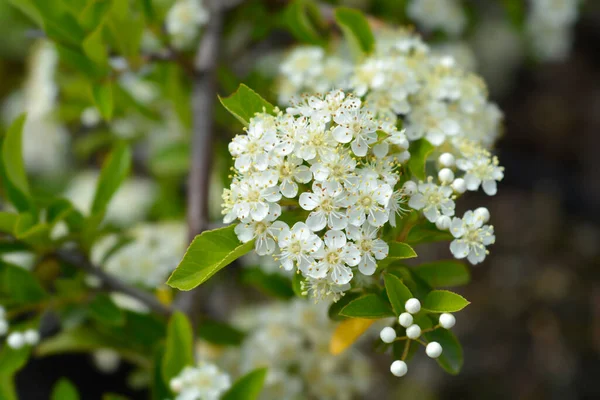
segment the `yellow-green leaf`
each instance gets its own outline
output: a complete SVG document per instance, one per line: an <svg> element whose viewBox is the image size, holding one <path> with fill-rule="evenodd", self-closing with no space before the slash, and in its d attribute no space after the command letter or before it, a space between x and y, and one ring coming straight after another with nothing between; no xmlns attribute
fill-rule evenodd
<svg viewBox="0 0 600 400"><path fill-rule="evenodd" d="M445 290L432 290L426 297L423 302L422 308L426 311L435 313L454 312L460 311L470 303L463 297L455 293Z"/></svg>

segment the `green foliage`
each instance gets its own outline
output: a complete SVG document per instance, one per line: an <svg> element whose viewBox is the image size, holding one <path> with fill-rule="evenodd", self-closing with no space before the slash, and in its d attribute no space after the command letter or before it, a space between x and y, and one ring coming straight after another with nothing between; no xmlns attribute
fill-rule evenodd
<svg viewBox="0 0 600 400"><path fill-rule="evenodd" d="M94 215L103 215L111 199L127 176L131 167L132 157L129 147L122 143L118 143L104 163L97 185L91 212Z"/></svg>
<svg viewBox="0 0 600 400"><path fill-rule="evenodd" d="M425 338L430 342L433 341L439 342L443 349L441 356L436 359L437 363L447 372L453 375L457 375L461 370L464 360L462 347L459 341L451 331L444 329L437 329L435 330L424 334Z"/></svg>
<svg viewBox="0 0 600 400"><path fill-rule="evenodd" d="M101 293L96 295L90 303L88 307L91 316L100 322L105 324L122 326L125 322L125 314L120 308L116 306L109 296L103 293Z"/></svg>
<svg viewBox="0 0 600 400"><path fill-rule="evenodd" d="M408 162L408 167L412 175L420 180L424 181L427 176L425 169L426 163L429 156L435 147L425 139L419 139L419 140L412 142L409 149L411 156Z"/></svg>
<svg viewBox="0 0 600 400"><path fill-rule="evenodd" d="M449 241L453 240L453 236L447 231L441 231L436 228L434 224L428 222L424 222L415 226L410 230L406 239L406 243L413 245L436 242L445 241Z"/></svg>
<svg viewBox="0 0 600 400"><path fill-rule="evenodd" d="M194 339L192 326L186 316L180 312L176 312L172 315L168 324L165 350L164 357L162 361L162 377L167 384L173 377L177 376L184 367L193 365L194 361Z"/></svg>
<svg viewBox="0 0 600 400"><path fill-rule="evenodd" d="M267 370L266 368L259 368L243 376L235 382L233 386L220 398L223 400L254 400L258 399L266 378Z"/></svg>
<svg viewBox="0 0 600 400"><path fill-rule="evenodd" d="M256 113L261 113L263 112L272 113L274 109L273 105L272 105L247 86L242 84L238 87L237 91L228 97L223 98L219 96L219 99L224 107L245 126L248 126L250 120L254 117Z"/></svg>
<svg viewBox="0 0 600 400"><path fill-rule="evenodd" d="M412 258L417 257L417 255L413 248L409 245L405 243L397 242L393 241L393 242L388 243L389 247L389 252L387 257L382 260L378 261L378 268L385 268L395 262L400 260Z"/></svg>
<svg viewBox="0 0 600 400"><path fill-rule="evenodd" d="M378 319L388 317L393 317L394 313L387 302L380 296L376 294L367 294L349 302L340 312L340 314L347 317L371 319Z"/></svg>
<svg viewBox="0 0 600 400"><path fill-rule="evenodd" d="M516 29L523 30L525 25L527 12L526 8L526 4L521 0L501 0L501 3L507 15L508 19Z"/></svg>
<svg viewBox="0 0 600 400"><path fill-rule="evenodd" d="M0 298L6 298L18 304L38 303L48 297L46 292L32 273L20 267L2 262L0 262Z"/></svg>
<svg viewBox="0 0 600 400"><path fill-rule="evenodd" d="M278 273L266 273L259 267L254 268L243 269L241 278L242 283L256 287L259 290L267 295L286 300L294 297L294 291L290 279Z"/></svg>
<svg viewBox="0 0 600 400"><path fill-rule="evenodd" d="M300 41L316 45L324 45L325 41L320 32L323 28L325 24L322 18L317 5L311 0L293 0L286 8L284 13L285 27Z"/></svg>
<svg viewBox="0 0 600 400"><path fill-rule="evenodd" d="M463 297L455 293L445 290L432 290L425 298L422 306L423 310L435 313L454 312L460 311L470 303Z"/></svg>
<svg viewBox="0 0 600 400"><path fill-rule="evenodd" d="M401 279L394 275L390 274L384 274L384 279L386 291L391 304L394 311L396 315L401 314L405 309L405 304L407 300L413 297L413 296L409 289L404 284Z"/></svg>
<svg viewBox="0 0 600 400"><path fill-rule="evenodd" d="M394 275L401 279L404 284L409 288L414 297L421 299L425 298L432 288L416 274L409 268L405 266L394 266L387 269L386 272Z"/></svg>
<svg viewBox="0 0 600 400"><path fill-rule="evenodd" d="M328 311L328 315L330 319L337 321L341 321L349 318L340 314L343 308L347 305L352 301L360 297L361 294L356 292L347 292L343 297L336 302L332 303Z"/></svg>
<svg viewBox="0 0 600 400"><path fill-rule="evenodd" d="M245 336L245 334L229 324L217 321L205 319L199 325L197 335L200 338L215 345L224 346L235 346L241 344Z"/></svg>
<svg viewBox="0 0 600 400"><path fill-rule="evenodd" d="M465 285L470 282L470 271L463 262L456 260L443 260L420 265L412 270L417 275L430 286L435 288L440 287L449 287Z"/></svg>
<svg viewBox="0 0 600 400"><path fill-rule="evenodd" d="M110 121L112 119L114 104L112 83L108 81L91 85L90 91L93 102L99 111L102 116L106 121Z"/></svg>
<svg viewBox="0 0 600 400"><path fill-rule="evenodd" d="M357 58L361 58L373 52L375 47L375 39L368 22L364 15L360 11L343 7L335 9L335 20L343 32L346 39L350 46L353 55Z"/></svg>
<svg viewBox="0 0 600 400"><path fill-rule="evenodd" d="M68 380L65 378L61 378L58 382L54 387L51 396L51 400L79 400L79 394L76 387Z"/></svg>
<svg viewBox="0 0 600 400"><path fill-rule="evenodd" d="M31 197L29 185L24 165L22 149L22 137L26 116L22 115L12 123L7 132L2 144L2 179L7 197L18 211L27 211L33 209L33 201Z"/></svg>
<svg viewBox="0 0 600 400"><path fill-rule="evenodd" d="M240 243L234 231L235 227L234 224L226 227L204 232L196 237L190 245L185 254L182 260L167 282L172 287L182 290L189 290L203 283L220 270L238 258L250 251L254 246L254 241L249 242L244 244Z"/></svg>
<svg viewBox="0 0 600 400"><path fill-rule="evenodd" d="M302 284L305 280L305 278L299 273L294 273L292 279L292 288L295 295L299 297L305 298L308 296L304 294L303 293Z"/></svg>
<svg viewBox="0 0 600 400"><path fill-rule="evenodd" d="M11 213L2 211L0 211L0 232L5 233L13 234L16 224L18 220L18 214Z"/></svg>
<svg viewBox="0 0 600 400"><path fill-rule="evenodd" d="M26 347L16 350L4 345L0 351L0 399L5 400L18 400L13 380L14 376L19 370L25 366L30 354L30 348Z"/></svg>

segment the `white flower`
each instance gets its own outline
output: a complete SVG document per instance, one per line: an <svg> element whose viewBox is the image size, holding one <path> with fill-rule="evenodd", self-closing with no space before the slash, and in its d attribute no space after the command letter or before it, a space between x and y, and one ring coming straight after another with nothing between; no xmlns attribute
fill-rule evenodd
<svg viewBox="0 0 600 400"><path fill-rule="evenodd" d="M393 227L396 227L396 215L402 216L407 210L403 206L406 202L406 195L402 189L393 192L386 209L389 215L388 217L390 225Z"/></svg>
<svg viewBox="0 0 600 400"><path fill-rule="evenodd" d="M348 244L346 236L343 232L335 230L330 230L325 233L324 238L325 248L320 250L317 256L319 260L316 265L309 267L306 274L313 278L319 279L327 277L329 274L331 279L335 284L342 285L349 283L353 276L353 274L349 266L355 266L359 264L360 260L360 252L353 243Z"/></svg>
<svg viewBox="0 0 600 400"><path fill-rule="evenodd" d="M296 86L300 86L306 84L305 80L311 80L321 74L323 67L324 50L320 47L316 46L302 46L293 50L286 59L280 66L280 72Z"/></svg>
<svg viewBox="0 0 600 400"><path fill-rule="evenodd" d="M473 211L467 211L464 215L462 219L455 217L449 230L455 238L450 245L450 249L452 253L456 258L461 259L466 257L472 264L478 264L484 260L488 252L486 246L493 244L495 239L493 226L485 225L481 216L477 216Z"/></svg>
<svg viewBox="0 0 600 400"><path fill-rule="evenodd" d="M451 116L446 104L439 102L430 101L419 107L414 107L413 111L408 116L406 134L410 140L416 140L424 136L432 145L438 146L445 142L446 137L457 135L460 131L460 127L456 120Z"/></svg>
<svg viewBox="0 0 600 400"><path fill-rule="evenodd" d="M461 159L457 160L457 165L461 170L465 171L464 179L467 189L473 191L479 190L480 184L486 194L492 196L497 193L497 181L501 181L504 176L504 168L500 166L497 157L487 157L483 155L479 155L468 159Z"/></svg>
<svg viewBox="0 0 600 400"><path fill-rule="evenodd" d="M199 28L208 22L209 16L208 11L204 7L201 0L179 0L170 8L165 20L165 29L173 38L175 46L180 48L187 47L191 43L198 33Z"/></svg>
<svg viewBox="0 0 600 400"><path fill-rule="evenodd" d="M298 146L295 155L300 158L307 161L313 160L317 157L325 157L335 151L337 144L330 131L326 130L326 124L321 121L313 121L306 125L306 129L298 132L298 138L297 136Z"/></svg>
<svg viewBox="0 0 600 400"><path fill-rule="evenodd" d="M170 382L170 387L177 395L175 400L218 400L225 391L231 387L231 380L229 375L219 370L217 366L207 363L201 363L196 367L186 367L174 378Z"/></svg>
<svg viewBox="0 0 600 400"><path fill-rule="evenodd" d="M364 224L361 228L350 225L347 229L347 235L350 240L353 240L361 255L360 261L358 265L359 271L365 275L371 275L375 272L377 265L377 261L386 258L389 252L389 245L384 241L377 238L378 229L368 224Z"/></svg>
<svg viewBox="0 0 600 400"><path fill-rule="evenodd" d="M331 193L340 193L345 187L349 190L353 190L357 183L357 178L354 172L356 167L356 161L347 153L337 152L333 152L322 155L318 162L314 163L310 168L314 176L315 181L322 183L325 188Z"/></svg>
<svg viewBox="0 0 600 400"><path fill-rule="evenodd" d="M408 204L411 207L418 210L423 210L423 213L430 222L436 222L441 215L452 216L454 215L455 204L452 198L453 190L448 186L438 186L433 184L430 179L427 183L421 182L418 186L418 192L411 196Z"/></svg>
<svg viewBox="0 0 600 400"><path fill-rule="evenodd" d="M256 221L261 221L267 217L271 203L281 200L281 194L276 184L278 180L277 173L273 171L266 171L264 172L255 174L236 183L232 183L232 193L235 189L237 196L232 210L240 220L245 220L251 218Z"/></svg>
<svg viewBox="0 0 600 400"><path fill-rule="evenodd" d="M301 194L299 199L299 203L302 208L306 210L312 211L306 220L306 224L311 230L316 232L321 230L327 226L332 229L339 230L345 229L348 223L348 219L345 212L342 208L345 204L342 189L335 192L331 192L322 187L319 183L314 182L312 186L313 193L306 192Z"/></svg>
<svg viewBox="0 0 600 400"><path fill-rule="evenodd" d="M360 100L356 99L347 99L343 105L334 116L334 120L338 125L332 131L332 135L336 141L343 144L352 142L351 147L355 155L362 157L366 155L370 144L376 142L377 138L376 132L378 128L371 113L360 108Z"/></svg>
<svg viewBox="0 0 600 400"><path fill-rule="evenodd" d="M310 230L306 223L298 222L293 226L291 230L287 226L282 229L278 237L278 243L281 252L278 256L279 261L286 270L292 270L295 264L301 272L305 273L309 267L315 263L315 257L322 246L322 240Z"/></svg>
<svg viewBox="0 0 600 400"><path fill-rule="evenodd" d="M280 185L279 185L282 195L288 198L294 198L298 192L298 186L296 182L307 183L311 180L312 174L308 166L302 164L302 159L293 156L285 158L278 158L274 160L273 167L278 170L279 174Z"/></svg>
<svg viewBox="0 0 600 400"><path fill-rule="evenodd" d="M368 178L359 183L358 188L355 192L347 196L346 202L348 210L349 223L356 226L360 226L366 221L373 226L380 227L384 225L389 220L389 213L386 209L392 196L393 190L389 185L379 180Z"/></svg>
<svg viewBox="0 0 600 400"><path fill-rule="evenodd" d="M261 119L253 119L247 130L247 135L237 135L229 145L229 151L235 158L235 168L242 172L246 172L252 167L259 171L263 171L267 169L269 165L269 152L276 146L277 142L276 132L274 127L266 126Z"/></svg>
<svg viewBox="0 0 600 400"><path fill-rule="evenodd" d="M273 202L270 206L268 215L261 221L255 221L251 219L247 221L243 221L235 227L235 232L241 242L246 243L255 238L255 250L258 255L264 255L273 254L276 248L275 240L283 229L287 228L286 224L280 221L276 221L281 213L281 207Z"/></svg>
<svg viewBox="0 0 600 400"><path fill-rule="evenodd" d="M467 21L461 5L457 0L411 0L407 9L407 13L411 19L415 20L418 24L423 26L427 30L431 30L440 29L452 35L459 35L463 30Z"/></svg>

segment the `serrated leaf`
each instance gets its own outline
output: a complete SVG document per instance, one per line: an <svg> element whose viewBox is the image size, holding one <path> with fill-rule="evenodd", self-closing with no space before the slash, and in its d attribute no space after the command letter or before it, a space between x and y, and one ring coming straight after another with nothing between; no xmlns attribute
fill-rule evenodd
<svg viewBox="0 0 600 400"><path fill-rule="evenodd" d="M384 268L397 261L417 257L417 255L413 248L409 245L405 243L392 241L388 243L389 247L389 252L387 257L377 262L378 268Z"/></svg>
<svg viewBox="0 0 600 400"><path fill-rule="evenodd" d="M462 347L460 343L453 333L445 329L437 329L435 330L424 334L425 337L429 342L434 341L438 342L443 348L442 354L436 360L437 362L444 370L453 375L457 375L461 370L464 360Z"/></svg>
<svg viewBox="0 0 600 400"><path fill-rule="evenodd" d="M165 382L169 383L172 378L178 375L184 367L193 365L194 361L194 340L192 327L186 316L180 312L175 312L171 317L168 324L167 331L166 344L164 357L162 361L162 375Z"/></svg>
<svg viewBox="0 0 600 400"><path fill-rule="evenodd" d="M172 287L182 290L190 290L203 283L223 268L238 258L247 253L254 247L254 241L242 244L237 237L234 231L236 225L231 225L226 227L204 232L200 235L196 236L188 248L182 260L168 279L167 284Z"/></svg>
<svg viewBox="0 0 600 400"><path fill-rule="evenodd" d="M22 145L22 135L26 117L24 113L12 123L7 132L2 144L2 161L3 181L7 195L12 204L20 211L26 211L33 208L33 204L30 193L29 185L24 165Z"/></svg>
<svg viewBox="0 0 600 400"><path fill-rule="evenodd" d="M110 121L112 118L114 105L113 94L112 81L105 81L105 82L93 84L90 87L90 92L92 100L98 110L102 116L106 121Z"/></svg>
<svg viewBox="0 0 600 400"><path fill-rule="evenodd" d="M251 89L242 83L238 88L237 91L228 97L223 98L219 96L222 105L244 125L248 126L250 120L254 117L256 113L262 113L263 111L267 113L272 113L274 109L273 105L272 105Z"/></svg>
<svg viewBox="0 0 600 400"><path fill-rule="evenodd" d="M329 346L329 350L332 355L337 355L342 353L354 343L375 321L374 319L351 318L340 322L336 328L331 338Z"/></svg>
<svg viewBox="0 0 600 400"><path fill-rule="evenodd" d="M409 149L411 156L408 162L408 167L410 171L413 176L420 180L425 181L427 176L425 170L427 159L435 147L431 143L425 139L419 139L419 140L412 142Z"/></svg>
<svg viewBox="0 0 600 400"><path fill-rule="evenodd" d="M235 382L233 386L221 397L221 400L254 400L258 399L263 387L267 372L267 368L259 368L243 376Z"/></svg>
<svg viewBox="0 0 600 400"><path fill-rule="evenodd" d="M378 319L388 317L393 317L394 313L388 303L381 297L375 294L368 294L353 300L340 311L340 314L347 317L357 318Z"/></svg>
<svg viewBox="0 0 600 400"><path fill-rule="evenodd" d="M373 52L375 45L375 39L368 22L363 13L357 10L343 7L340 7L335 10L335 20L342 30L345 38L349 45L356 59L357 58L361 58Z"/></svg>
<svg viewBox="0 0 600 400"><path fill-rule="evenodd" d="M308 43L319 45L323 45L324 39L319 32L319 28L323 26L323 22L318 8L312 0L293 0L287 7L284 13L286 28L299 40Z"/></svg>
<svg viewBox="0 0 600 400"><path fill-rule="evenodd" d="M463 262L455 260L443 260L435 262L423 264L413 268L413 272L426 282L430 287L449 287L465 285L470 282L470 272L466 265Z"/></svg>
<svg viewBox="0 0 600 400"><path fill-rule="evenodd" d="M435 313L454 312L460 311L470 303L463 297L455 293L445 290L432 290L425 298L422 305L422 309L426 311Z"/></svg>
<svg viewBox="0 0 600 400"><path fill-rule="evenodd" d="M130 148L123 143L119 143L107 158L103 166L97 185L91 212L95 215L103 214L113 196L127 176L131 167L132 158Z"/></svg>
<svg viewBox="0 0 600 400"><path fill-rule="evenodd" d="M79 394L76 387L66 378L61 378L58 382L54 387L51 396L51 400L79 400Z"/></svg>
<svg viewBox="0 0 600 400"><path fill-rule="evenodd" d="M89 305L88 309L92 317L102 323L113 325L123 325L125 322L125 313L113 302L109 296L103 293L101 293L96 295Z"/></svg>
<svg viewBox="0 0 600 400"><path fill-rule="evenodd" d="M400 278L392 274L384 274L384 279L386 291L394 312L398 315L405 311L405 304L407 300L413 297L412 293L410 291Z"/></svg>

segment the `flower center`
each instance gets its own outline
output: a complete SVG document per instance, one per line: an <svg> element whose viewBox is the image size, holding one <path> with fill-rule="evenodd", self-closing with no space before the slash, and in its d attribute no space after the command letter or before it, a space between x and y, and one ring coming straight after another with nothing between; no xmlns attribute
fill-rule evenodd
<svg viewBox="0 0 600 400"><path fill-rule="evenodd" d="M290 253L297 255L299 255L300 254L302 249L300 243L296 241L289 246L289 249Z"/></svg>
<svg viewBox="0 0 600 400"><path fill-rule="evenodd" d="M364 195L364 196L360 198L359 203L362 207L367 208L371 207L372 203L373 205L373 200L370 196L366 195Z"/></svg>
<svg viewBox="0 0 600 400"><path fill-rule="evenodd" d="M260 191L256 190L250 190L249 192L248 190L247 198L249 202L258 202L260 198Z"/></svg>
<svg viewBox="0 0 600 400"><path fill-rule="evenodd" d="M372 240L368 239L365 239L360 242L360 249L364 252L370 252L372 248L373 245Z"/></svg>
<svg viewBox="0 0 600 400"><path fill-rule="evenodd" d="M258 222L255 227L255 231L257 235L260 235L264 233L267 229L267 228L266 224L262 222Z"/></svg>
<svg viewBox="0 0 600 400"><path fill-rule="evenodd" d="M320 206L321 210L325 212L330 212L334 209L334 205L333 205L331 200L329 199L325 199L321 202Z"/></svg>
<svg viewBox="0 0 600 400"><path fill-rule="evenodd" d="M325 258L328 264L334 265L339 264L340 260L340 250L333 250L328 253Z"/></svg>

